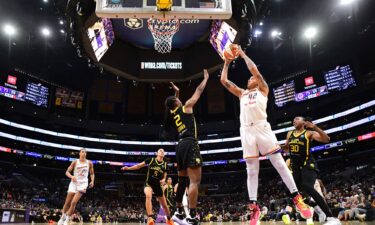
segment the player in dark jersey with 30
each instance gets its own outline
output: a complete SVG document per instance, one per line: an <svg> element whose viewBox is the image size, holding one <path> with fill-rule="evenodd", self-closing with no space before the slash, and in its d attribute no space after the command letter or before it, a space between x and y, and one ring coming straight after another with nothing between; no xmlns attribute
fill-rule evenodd
<svg viewBox="0 0 375 225"><path fill-rule="evenodd" d="M148 158L144 161L136 165L129 167L125 166L120 169L123 170L137 170L142 168L148 166L146 178L144 191L146 198L145 205L148 218L148 225L153 225L154 223L152 204L152 194L154 193L161 205L167 217L166 223L169 225L173 225L173 221L171 219L170 211L169 211L166 200L163 194L162 187L165 181L167 174L167 164L164 160L164 149L158 149L156 158Z"/></svg>
<svg viewBox="0 0 375 225"><path fill-rule="evenodd" d="M314 185L317 178L317 174L318 170L316 161L311 153L311 142L316 141L324 143L328 143L330 141L330 137L321 129L317 126L303 117L299 116L294 118L293 124L295 129L288 132L286 140L285 148L290 154L290 162L294 179L297 185L305 192L314 199L327 216L327 220L326 225L341 225L340 221L334 217L324 198L314 189Z"/></svg>
<svg viewBox="0 0 375 225"><path fill-rule="evenodd" d="M179 90L172 82L171 84L175 92L175 96L171 96L166 99L165 104L166 108L165 129L168 132L174 129L178 132L179 141L176 150L176 158L178 170L178 186L176 196L176 205L177 209L172 219L181 225L190 224L198 224L197 214L196 211L198 195L198 190L201 179L202 158L198 144L196 123L193 112L193 108L203 92L209 77L207 70L204 70L204 79L196 89L191 98L183 105L178 97L179 97ZM184 215L182 201L185 190L189 184L189 216Z"/></svg>
<svg viewBox="0 0 375 225"><path fill-rule="evenodd" d="M164 186L163 189L164 195L166 199L167 204L171 214L174 212L174 188L172 184L172 178L170 177L168 177L167 182Z"/></svg>

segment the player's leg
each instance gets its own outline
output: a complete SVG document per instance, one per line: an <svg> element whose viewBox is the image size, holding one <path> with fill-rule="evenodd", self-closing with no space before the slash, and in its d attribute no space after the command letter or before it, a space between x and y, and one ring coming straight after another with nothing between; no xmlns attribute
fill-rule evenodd
<svg viewBox="0 0 375 225"><path fill-rule="evenodd" d="M176 222L180 224L181 224L184 219L187 216L184 214L183 205L183 196L185 192L186 188L189 184L189 180L187 172L187 166L185 160L184 160L187 156L189 148L188 141L184 139L184 140L180 141L177 146L176 149L176 159L178 170L178 187L177 187L175 200L176 204L176 211L172 219Z"/></svg>
<svg viewBox="0 0 375 225"><path fill-rule="evenodd" d="M173 221L171 219L171 215L166 199L163 194L160 195L162 196L158 195L160 196L157 195L157 198L159 202L165 213L166 217L166 224L171 225L173 225ZM160 189L161 194L162 193L161 191Z"/></svg>
<svg viewBox="0 0 375 225"><path fill-rule="evenodd" d="M317 178L317 173L315 170L308 167L304 167L301 172L302 182L302 187L314 200L319 206L327 216L328 224L341 224L339 220L338 219L333 217L333 215L324 198L320 195L318 191L315 190L314 185L315 182Z"/></svg>
<svg viewBox="0 0 375 225"><path fill-rule="evenodd" d="M173 216L172 218L173 220L174 221L181 225L186 216L184 213L183 204L182 202L184 193L185 193L186 188L189 184L189 178L188 178L186 169L181 169L183 168L183 164L178 164L179 169L178 174L178 186L177 188L175 200L176 204L176 211ZM178 160L176 161L179 162Z"/></svg>
<svg viewBox="0 0 375 225"><path fill-rule="evenodd" d="M196 212L198 198L199 188L201 180L202 168L202 164L203 162L197 140L192 139L187 142L187 149L184 161L187 168L187 172L189 179L188 197L189 211L189 216L187 216L185 221L189 224L197 225L200 222L197 218L197 210Z"/></svg>
<svg viewBox="0 0 375 225"><path fill-rule="evenodd" d="M188 189L186 189L185 194L184 192L182 203L184 211L187 217L189 214L189 208L188 193ZM189 183L190 185L190 182Z"/></svg>
<svg viewBox="0 0 375 225"><path fill-rule="evenodd" d="M249 205L250 213L250 225L256 225L259 223L260 215L260 208L258 203L257 202L258 185L259 179L259 160L258 158L252 159L248 158L250 159L246 159L247 181L247 186L250 203Z"/></svg>
<svg viewBox="0 0 375 225"><path fill-rule="evenodd" d="M76 206L78 203L80 199L85 192L83 191L77 191L74 195L73 199L72 200L69 208L66 214L67 214L66 217L65 222L64 220L64 225L68 225L71 217L74 212L76 208Z"/></svg>
<svg viewBox="0 0 375 225"><path fill-rule="evenodd" d="M291 173L287 166L285 161L280 152L282 150L278 144L277 139L275 135L272 131L270 126L268 122L264 123L260 123L253 127L257 130L257 136L256 143L259 148L259 151L264 155L268 155L272 165L277 171L290 192L297 209L303 218L307 219L312 218L313 214L309 206L305 204L301 195L299 194L298 189Z"/></svg>
<svg viewBox="0 0 375 225"><path fill-rule="evenodd" d="M190 183L189 187L188 198L189 209L189 213L192 218L195 218L196 216L196 211L197 203L198 199L199 187L201 180L201 166L198 166L194 167L189 167L187 170L189 178Z"/></svg>
<svg viewBox="0 0 375 225"><path fill-rule="evenodd" d="M63 224L65 219L66 219L66 214L69 208L70 208L71 202L75 194L74 192L68 192L66 198L62 211L62 214L58 222L58 225L62 225Z"/></svg>
<svg viewBox="0 0 375 225"><path fill-rule="evenodd" d="M148 219L147 225L152 225L154 224L152 204L152 197L153 189L151 187L147 186L144 188L145 198L145 203L146 211Z"/></svg>
<svg viewBox="0 0 375 225"><path fill-rule="evenodd" d="M247 186L249 198L250 220L250 225L256 225L259 223L260 213L260 208L257 202L258 185L259 177L259 153L258 148L256 142L256 131L253 126L249 127L241 127L240 130L241 139L241 143L243 150L243 157L246 161L247 179Z"/></svg>

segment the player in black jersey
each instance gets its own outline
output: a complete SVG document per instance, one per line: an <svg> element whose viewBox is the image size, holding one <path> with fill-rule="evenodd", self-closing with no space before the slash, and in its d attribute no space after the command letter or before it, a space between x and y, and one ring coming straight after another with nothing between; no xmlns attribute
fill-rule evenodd
<svg viewBox="0 0 375 225"><path fill-rule="evenodd" d="M198 224L197 214L196 211L198 195L198 190L201 179L202 158L199 149L197 135L197 129L195 119L193 112L193 108L203 92L209 77L207 70L204 70L204 79L196 89L191 98L183 105L178 97L179 93L179 89L171 82L172 86L175 91L175 96L171 96L166 99L165 104L166 108L165 123L164 128L169 133L172 129L177 131L179 140L176 150L176 158L178 170L178 186L176 196L176 204L177 210L172 219L181 225L190 224ZM189 216L184 216L183 209L182 201L185 190L189 184Z"/></svg>
<svg viewBox="0 0 375 225"><path fill-rule="evenodd" d="M166 223L169 225L173 225L173 221L171 219L170 212L168 208L166 200L163 194L162 187L165 181L167 174L167 164L164 160L164 149L158 149L157 153L155 158L148 158L144 161L136 165L129 167L125 166L120 169L123 170L137 170L142 168L148 166L146 178L144 191L146 198L145 205L148 218L148 225L154 225L153 211L152 206L152 194L154 193L161 205L167 217Z"/></svg>
<svg viewBox="0 0 375 225"><path fill-rule="evenodd" d="M164 186L163 189L164 195L166 199L167 204L171 214L174 212L174 193L174 188L172 182L172 178L170 177L168 177L167 182Z"/></svg>
<svg viewBox="0 0 375 225"><path fill-rule="evenodd" d="M316 161L311 153L310 147L312 141L316 141L324 143L328 143L330 141L330 137L320 128L303 117L299 116L294 118L293 124L295 129L288 132L286 140L285 149L290 153L290 162L293 176L296 183L299 187L301 189L314 199L327 216L327 222L324 224L331 225L341 225L340 221L334 217L324 198L314 189L314 185L317 178L317 174L318 170Z"/></svg>

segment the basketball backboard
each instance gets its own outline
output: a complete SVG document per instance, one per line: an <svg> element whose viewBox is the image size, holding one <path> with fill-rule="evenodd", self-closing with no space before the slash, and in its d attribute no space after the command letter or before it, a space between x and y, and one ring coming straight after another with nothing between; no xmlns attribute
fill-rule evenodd
<svg viewBox="0 0 375 225"><path fill-rule="evenodd" d="M157 11L156 6L156 0L96 0L96 13L98 17L111 18L166 18L173 19L171 18L184 19L229 19L232 15L231 0L174 0L172 10L165 12Z"/></svg>

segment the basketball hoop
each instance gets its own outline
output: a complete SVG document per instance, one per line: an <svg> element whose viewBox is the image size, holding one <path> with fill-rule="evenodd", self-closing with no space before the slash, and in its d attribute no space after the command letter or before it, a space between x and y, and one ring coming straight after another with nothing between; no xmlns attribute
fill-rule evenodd
<svg viewBox="0 0 375 225"><path fill-rule="evenodd" d="M158 52L163 54L168 53L170 53L172 49L172 40L174 35L179 29L180 23L178 19L157 19L152 18L148 19L148 28L151 32L153 36L154 40L154 47Z"/></svg>

